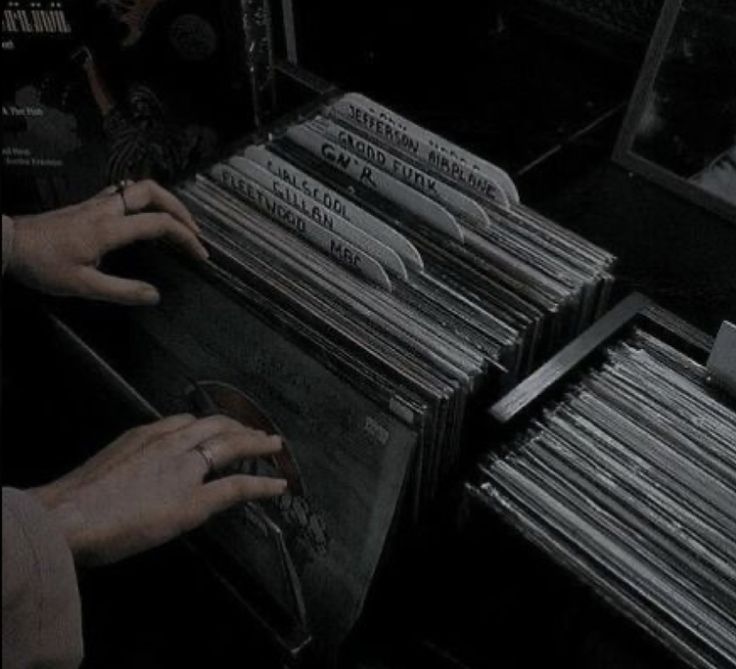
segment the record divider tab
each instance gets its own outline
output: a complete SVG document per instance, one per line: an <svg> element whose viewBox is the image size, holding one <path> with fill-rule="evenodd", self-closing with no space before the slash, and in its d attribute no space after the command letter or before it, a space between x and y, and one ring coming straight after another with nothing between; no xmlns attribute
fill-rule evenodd
<svg viewBox="0 0 736 669"><path fill-rule="evenodd" d="M628 296L503 397L490 406L486 413L494 425L509 429L516 427L538 407L565 385L572 375L581 370L595 357L606 344L634 325L640 324L667 341L676 341L678 347L685 349L687 353L704 364L707 356L713 346L713 339L660 307L643 294L635 292Z"/></svg>

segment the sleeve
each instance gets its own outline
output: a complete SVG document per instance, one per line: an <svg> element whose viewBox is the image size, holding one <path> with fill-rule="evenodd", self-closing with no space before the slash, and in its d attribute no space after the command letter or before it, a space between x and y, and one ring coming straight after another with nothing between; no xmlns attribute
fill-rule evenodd
<svg viewBox="0 0 736 669"><path fill-rule="evenodd" d="M47 511L29 494L10 488L2 488L2 666L6 669L69 669L78 667L83 657L80 599L72 554L61 531L55 526Z"/></svg>
<svg viewBox="0 0 736 669"><path fill-rule="evenodd" d="M4 273L10 258L13 246L14 224L10 217L3 215L2 218L2 272Z"/></svg>

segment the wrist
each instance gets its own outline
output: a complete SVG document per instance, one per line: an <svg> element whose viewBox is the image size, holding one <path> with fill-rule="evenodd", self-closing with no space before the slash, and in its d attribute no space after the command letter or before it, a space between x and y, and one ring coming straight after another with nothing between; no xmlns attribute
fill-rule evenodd
<svg viewBox="0 0 736 669"><path fill-rule="evenodd" d="M9 220L12 220L9 226L10 234L6 249L6 241L3 242L3 273L13 277L14 279L19 280L22 273L20 269L24 261L24 257L27 253L26 247L27 243L26 239L27 233L22 217L17 217ZM5 238L6 228L5 221L6 217L4 217L3 224L3 235Z"/></svg>
<svg viewBox="0 0 736 669"><path fill-rule="evenodd" d="M60 531L64 537L76 563L83 561L86 550L86 524L84 515L73 500L65 499L61 490L57 490L53 483L48 485L27 490L47 511L51 520Z"/></svg>

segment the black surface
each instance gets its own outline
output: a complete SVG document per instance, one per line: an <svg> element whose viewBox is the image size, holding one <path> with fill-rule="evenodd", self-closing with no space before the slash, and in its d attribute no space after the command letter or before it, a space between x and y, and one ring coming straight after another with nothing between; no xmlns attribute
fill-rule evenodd
<svg viewBox="0 0 736 669"><path fill-rule="evenodd" d="M723 319L736 319L736 227L725 220L681 199L668 191L605 161L591 172L571 181L564 190L541 197L536 204L538 209L560 223L615 253L620 258L616 271L621 291L638 290L713 336Z"/></svg>
<svg viewBox="0 0 736 669"><path fill-rule="evenodd" d="M296 9L299 64L348 90L358 90L418 122L514 172L518 170L628 98L638 64L620 64L591 51L582 51L579 45L518 21L515 15L501 10L506 3L493 2L475 3L458 10L447 4L429 9L418 3L394 3L382 0L363 5L329 0Z"/></svg>

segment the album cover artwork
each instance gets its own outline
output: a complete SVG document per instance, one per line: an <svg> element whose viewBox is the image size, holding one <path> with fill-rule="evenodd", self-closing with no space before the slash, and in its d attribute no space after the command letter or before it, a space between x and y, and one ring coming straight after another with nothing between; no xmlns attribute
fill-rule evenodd
<svg viewBox="0 0 736 669"><path fill-rule="evenodd" d="M165 414L192 410L186 389L193 378L223 413L257 429L280 435L284 441L284 451L273 458L244 461L242 473L286 477L289 491L276 500L231 509L206 528L211 538L266 591L271 600L295 622L305 625L323 641L338 643L356 622L376 570L403 491L416 440L415 429L348 382L278 330L208 284L195 284L190 270L157 253L154 266L146 266L165 287L167 298L160 309L135 315L141 329L127 340L126 354L132 366L128 378Z"/></svg>
<svg viewBox="0 0 736 669"><path fill-rule="evenodd" d="M40 1L16 0L5 7L2 20L3 86L3 177L6 211L55 206L83 198L120 179L151 177L168 184L196 166L212 160L220 146L246 133L254 124L253 90L247 54L249 37L255 33L244 28L259 1L219 0L204 3L191 0L88 0Z"/></svg>

